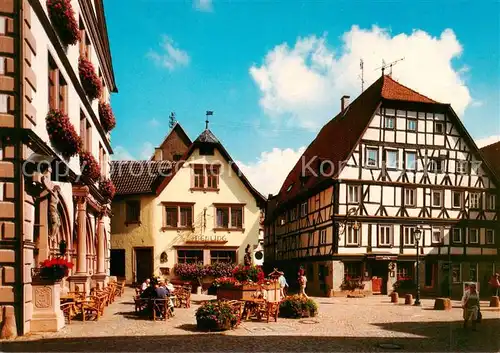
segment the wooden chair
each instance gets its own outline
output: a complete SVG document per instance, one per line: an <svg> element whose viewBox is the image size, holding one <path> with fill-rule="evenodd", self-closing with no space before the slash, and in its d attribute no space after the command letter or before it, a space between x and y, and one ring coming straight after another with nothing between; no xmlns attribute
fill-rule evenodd
<svg viewBox="0 0 500 353"><path fill-rule="evenodd" d="M153 320L155 321L159 320L163 320L167 321L172 315L172 312L169 304L170 302L170 298L166 298L164 299L154 299L153 302Z"/></svg>
<svg viewBox="0 0 500 353"><path fill-rule="evenodd" d="M267 309L266 314L267 318L267 322L268 324L271 317L274 318L274 321L277 322L279 313L280 303L281 302L267 302Z"/></svg>
<svg viewBox="0 0 500 353"><path fill-rule="evenodd" d="M95 317L95 320L98 320L103 313L104 311L104 300L100 299L103 297L91 296L85 301L81 302L81 308L82 318L84 322L86 321L86 317Z"/></svg>
<svg viewBox="0 0 500 353"><path fill-rule="evenodd" d="M143 311L147 306L148 302L148 299L141 298L140 296L136 296L134 297L135 311L136 313L139 312Z"/></svg>
<svg viewBox="0 0 500 353"><path fill-rule="evenodd" d="M176 301L178 305L179 308L190 308L190 304L191 292L184 288L183 288L178 291L176 290L175 295L176 293Z"/></svg>
<svg viewBox="0 0 500 353"><path fill-rule="evenodd" d="M71 324L71 321L73 318L77 313L77 311L75 307L75 302L71 301L67 301L69 302L62 303L60 306L61 309L65 318L68 322L68 324Z"/></svg>
<svg viewBox="0 0 500 353"><path fill-rule="evenodd" d="M232 300L231 300L227 302L229 303L227 304L231 305L234 311L238 318L237 325L239 325L240 324L243 317L245 303L244 301Z"/></svg>

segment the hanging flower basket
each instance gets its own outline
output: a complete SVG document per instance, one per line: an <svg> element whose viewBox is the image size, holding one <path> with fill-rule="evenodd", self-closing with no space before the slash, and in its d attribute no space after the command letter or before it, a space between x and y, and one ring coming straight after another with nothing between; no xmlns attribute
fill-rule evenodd
<svg viewBox="0 0 500 353"><path fill-rule="evenodd" d="M69 275L69 270L73 267L72 263L63 258L58 257L56 258L48 259L42 262L40 266L39 272L39 278L52 281L58 281L65 277Z"/></svg>
<svg viewBox="0 0 500 353"><path fill-rule="evenodd" d="M79 153L81 149L81 140L69 118L67 115L57 110L50 110L46 117L46 128L51 142L54 148L59 152L67 159Z"/></svg>
<svg viewBox="0 0 500 353"><path fill-rule="evenodd" d="M81 153L80 154L80 164L82 175L84 175L91 179L93 181L97 181L100 176L100 167L98 163L94 157L90 152L83 152Z"/></svg>
<svg viewBox="0 0 500 353"><path fill-rule="evenodd" d="M97 98L101 95L102 85L101 87L101 82L98 77L95 71L93 64L88 60L84 58L80 57L79 60L79 74L82 85L89 99L93 100Z"/></svg>
<svg viewBox="0 0 500 353"><path fill-rule="evenodd" d="M103 102L99 102L99 106L98 108L100 120L103 127L106 132L108 132L112 130L116 125L116 121L112 110L110 104Z"/></svg>
<svg viewBox="0 0 500 353"><path fill-rule="evenodd" d="M104 178L100 181L99 187L100 191L104 198L108 200L112 200L115 194L116 190L114 185L110 179Z"/></svg>
<svg viewBox="0 0 500 353"><path fill-rule="evenodd" d="M80 35L77 22L75 17L75 13L72 7L70 0L47 0L46 3L49 17L53 26L57 33L63 45L75 45L80 39Z"/></svg>

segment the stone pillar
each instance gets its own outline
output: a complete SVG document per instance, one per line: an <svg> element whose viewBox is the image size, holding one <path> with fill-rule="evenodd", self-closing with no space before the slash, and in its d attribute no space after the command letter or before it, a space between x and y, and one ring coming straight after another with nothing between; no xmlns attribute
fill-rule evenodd
<svg viewBox="0 0 500 353"><path fill-rule="evenodd" d="M60 290L61 292L60 282L53 282L36 279L38 280L33 279L32 286L34 307L33 305L33 315L31 321L31 332L54 332L60 330L65 324L64 315L60 308Z"/></svg>
<svg viewBox="0 0 500 353"><path fill-rule="evenodd" d="M105 256L106 258L105 249L105 229L104 220L105 212L100 212L97 223L97 240L98 244L97 253L97 267L96 274L92 277L96 282L98 288L104 288L108 282L108 278L105 267Z"/></svg>
<svg viewBox="0 0 500 353"><path fill-rule="evenodd" d="M73 193L77 208L76 220L77 222L77 251L76 272L69 278L71 291L85 292L88 296L90 293L90 289L91 285L90 278L87 271L87 251L86 242L87 238L86 225L86 200L89 190L87 186L81 187L73 187Z"/></svg>

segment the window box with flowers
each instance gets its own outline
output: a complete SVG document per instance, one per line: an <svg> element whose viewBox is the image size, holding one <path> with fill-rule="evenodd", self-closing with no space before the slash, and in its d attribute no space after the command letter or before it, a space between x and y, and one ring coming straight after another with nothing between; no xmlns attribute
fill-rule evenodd
<svg viewBox="0 0 500 353"><path fill-rule="evenodd" d="M68 116L60 111L51 109L46 116L46 128L51 142L53 146L63 157L67 159L79 153L81 149L82 142Z"/></svg>
<svg viewBox="0 0 500 353"><path fill-rule="evenodd" d="M110 179L105 178L101 179L101 180L99 184L99 189L102 195L105 199L109 201L113 199L114 195L115 195L116 189L113 183Z"/></svg>
<svg viewBox="0 0 500 353"><path fill-rule="evenodd" d="M80 80L85 91L88 97L91 101L99 97L100 97L102 88L101 83L95 71L93 64L88 60L84 58L80 57L79 60L79 72Z"/></svg>
<svg viewBox="0 0 500 353"><path fill-rule="evenodd" d="M80 164L82 176L83 175L87 177L94 182L98 180L100 176L100 167L98 163L94 157L90 152L81 152L80 155Z"/></svg>
<svg viewBox="0 0 500 353"><path fill-rule="evenodd" d="M69 275L69 271L73 266L73 264L62 257L54 257L56 258L47 259L41 263L39 268L36 270L35 277L38 277L39 279L53 282L57 282L61 280L65 277Z"/></svg>
<svg viewBox="0 0 500 353"><path fill-rule="evenodd" d="M103 102L99 102L98 110L101 123L103 127L106 132L110 132L116 125L116 121L111 107L109 103Z"/></svg>
<svg viewBox="0 0 500 353"><path fill-rule="evenodd" d="M80 34L74 11L70 0L47 0L46 2L48 14L51 22L61 41L64 46L75 45L80 39Z"/></svg>

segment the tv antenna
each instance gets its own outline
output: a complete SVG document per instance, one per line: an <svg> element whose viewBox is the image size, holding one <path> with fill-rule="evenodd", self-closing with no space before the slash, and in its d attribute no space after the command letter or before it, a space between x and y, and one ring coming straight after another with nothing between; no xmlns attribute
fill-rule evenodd
<svg viewBox="0 0 500 353"><path fill-rule="evenodd" d="M389 68L389 76L393 77L392 76L392 67L399 62L405 59L404 57L387 64L383 58L382 61L382 66L374 70L382 69L382 75L383 77L386 68Z"/></svg>
<svg viewBox="0 0 500 353"><path fill-rule="evenodd" d="M365 91L364 90L364 63L363 59L360 59L360 65L361 75L359 77L361 81L361 92Z"/></svg>

